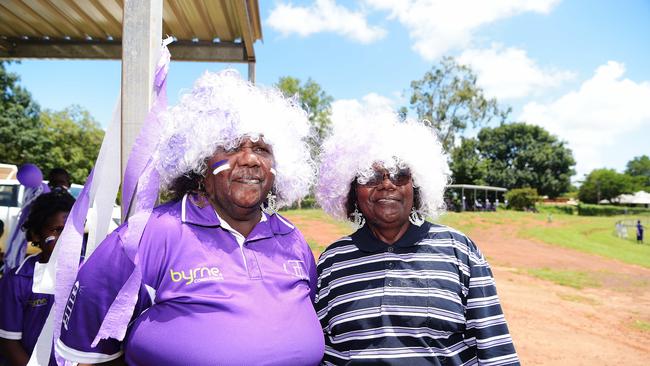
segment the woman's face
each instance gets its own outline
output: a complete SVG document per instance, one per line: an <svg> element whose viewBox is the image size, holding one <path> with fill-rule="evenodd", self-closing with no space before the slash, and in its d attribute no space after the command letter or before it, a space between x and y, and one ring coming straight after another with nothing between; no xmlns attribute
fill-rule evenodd
<svg viewBox="0 0 650 366"><path fill-rule="evenodd" d="M34 240L38 242L41 250L49 255L51 254L65 225L68 214L68 212L59 211L47 219L44 225L33 238Z"/></svg>
<svg viewBox="0 0 650 366"><path fill-rule="evenodd" d="M375 178L367 182L357 182L356 187L357 203L369 225L379 229L386 229L397 228L407 224L411 210L413 206L413 186L410 172L406 169L401 169L394 175L389 174L389 171L380 166L374 166Z"/></svg>
<svg viewBox="0 0 650 366"><path fill-rule="evenodd" d="M271 170L274 164L274 156L271 146L266 144L261 137L255 142L248 138L244 138L238 148L228 152L220 147L208 161L208 169L204 182L206 191L210 199L221 214L225 214L233 218L238 218L254 209L258 209L272 187L274 182L274 176ZM220 168L217 174L213 174L216 168ZM229 168L225 168L225 164L229 164Z"/></svg>

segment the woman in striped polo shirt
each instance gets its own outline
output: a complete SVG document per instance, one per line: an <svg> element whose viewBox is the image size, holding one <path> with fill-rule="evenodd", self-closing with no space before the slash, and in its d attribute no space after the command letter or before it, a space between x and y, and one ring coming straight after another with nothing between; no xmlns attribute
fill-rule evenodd
<svg viewBox="0 0 650 366"><path fill-rule="evenodd" d="M449 170L440 143L430 127L415 121L402 121L393 113L366 111L361 115L348 115L346 120L335 124L332 136L324 143L316 197L321 206L335 218L351 220L359 230L331 244L322 254L318 264L318 289L315 306L326 337L324 364L349 365L515 365L519 363L500 304L490 267L476 245L465 235L451 228L425 221L423 217L435 217L443 211L443 191L449 180Z"/></svg>

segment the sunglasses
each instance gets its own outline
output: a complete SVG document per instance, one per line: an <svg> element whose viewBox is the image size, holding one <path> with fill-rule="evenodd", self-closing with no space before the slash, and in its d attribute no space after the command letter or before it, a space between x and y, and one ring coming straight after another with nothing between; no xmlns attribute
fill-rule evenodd
<svg viewBox="0 0 650 366"><path fill-rule="evenodd" d="M401 186L405 185L410 182L412 177L409 169L399 169L396 173L392 173L381 171L375 171L373 175L369 178L361 177L357 177L356 180L357 184L364 187L374 187L380 185L387 176L391 183L397 186Z"/></svg>

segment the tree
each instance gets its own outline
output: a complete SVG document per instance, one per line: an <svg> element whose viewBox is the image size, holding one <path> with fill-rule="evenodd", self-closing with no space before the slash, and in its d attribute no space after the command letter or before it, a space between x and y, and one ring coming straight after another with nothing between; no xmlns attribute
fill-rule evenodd
<svg viewBox="0 0 650 366"><path fill-rule="evenodd" d="M631 176L635 177L639 177L640 184L646 187L650 187L650 158L646 155L635 157L635 158L627 163L625 173Z"/></svg>
<svg viewBox="0 0 650 366"><path fill-rule="evenodd" d="M37 165L46 170L56 167L65 168L70 174L73 182L83 183L95 163L104 136L104 132L88 111L78 106L73 105L61 111L54 111L46 110L40 115L44 128L43 134L48 135L51 139L51 145L49 151Z"/></svg>
<svg viewBox="0 0 650 366"><path fill-rule="evenodd" d="M451 153L451 157L450 168L453 173L453 178L454 182L463 183L468 183L480 185L484 185L488 184L485 180L489 166L489 161L480 157L479 150L479 140L473 139L461 138L461 143L458 147L453 149Z"/></svg>
<svg viewBox="0 0 650 366"><path fill-rule="evenodd" d="M471 184L485 184L503 187L510 189L527 187L534 188L542 195L546 195L552 198L570 190L570 178L574 173L573 167L575 163L571 150L566 147L564 143L541 127L522 123L511 123L492 128L484 128L480 130L476 138L462 140L461 144L452 151L451 171L455 182Z"/></svg>
<svg viewBox="0 0 650 366"><path fill-rule="evenodd" d="M589 173L585 180L580 187L578 197L582 202L589 203L598 203L602 200L610 200L622 194L634 192L634 180L628 175L619 173L612 169L596 169Z"/></svg>
<svg viewBox="0 0 650 366"><path fill-rule="evenodd" d="M301 81L293 77L288 76L281 77L276 85L286 97L297 97L300 103L301 107L307 111L309 120L313 127L316 133L316 141L312 141L313 147L319 147L320 144L330 131L331 125L330 117L331 113L331 105L333 98L324 91L321 86L310 78L301 85Z"/></svg>
<svg viewBox="0 0 650 366"><path fill-rule="evenodd" d="M505 199L508 200L508 206L518 211L522 211L530 209L535 207L535 203L540 200L536 189L532 188L517 188L509 191L505 194Z"/></svg>
<svg viewBox="0 0 650 366"><path fill-rule="evenodd" d="M38 105L27 90L18 85L19 77L15 74L6 71L5 62L0 61L0 140L2 144L0 151L0 162L21 165L28 162L37 165L46 175L52 168L61 167L69 171L74 183L84 183L96 159L104 136L104 132L88 111L78 106L72 106L60 111L45 110L42 114Z"/></svg>
<svg viewBox="0 0 650 366"><path fill-rule="evenodd" d="M0 148L0 162L19 165L28 162L33 162L47 151L47 137L41 134L42 124L39 119L39 106L32 98L28 91L18 85L19 78L16 74L8 72L5 67L8 63L0 60L0 141L2 141L2 148Z"/></svg>
<svg viewBox="0 0 650 366"><path fill-rule="evenodd" d="M469 126L478 127L496 119L504 122L511 109L502 110L498 107L496 99L488 99L481 88L477 84L477 78L473 71L467 66L458 64L452 57L444 57L440 63L425 73L422 79L412 81L410 87L410 108L415 111L419 119L429 121L438 134L446 151L451 151L457 135L466 130Z"/></svg>

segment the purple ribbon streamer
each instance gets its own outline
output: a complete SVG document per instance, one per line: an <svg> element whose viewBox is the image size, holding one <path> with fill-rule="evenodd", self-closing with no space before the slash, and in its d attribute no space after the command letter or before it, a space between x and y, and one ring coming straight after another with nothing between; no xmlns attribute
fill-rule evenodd
<svg viewBox="0 0 650 366"><path fill-rule="evenodd" d="M135 265L134 270L114 301L111 305L92 344L94 348L101 339L114 338L120 340L124 338L128 324L132 316L133 310L136 304L142 278L139 262L138 249L142 234L157 201L159 182L159 175L150 158L143 174L138 181L138 189L136 193L135 214L128 219L128 227L121 238L125 252Z"/></svg>
<svg viewBox="0 0 650 366"><path fill-rule="evenodd" d="M154 86L157 96L137 138L129 156L123 186L122 214L126 216L134 204L133 214L128 220L128 226L121 238L124 250L135 266L133 271L111 305L91 345L95 347L101 339L113 338L119 340L123 339L135 307L142 279L142 272L139 265L138 247L145 227L157 201L160 181L159 172L154 168L153 157L161 128L158 115L167 108L166 80L170 59L170 54L167 48L167 43L163 43L161 54L155 74Z"/></svg>
<svg viewBox="0 0 650 366"><path fill-rule="evenodd" d="M166 45L163 45L155 73L154 82L154 90L157 96L152 105L151 109L144 122L141 130L130 152L129 157L124 175L124 179L122 187L122 216L127 217L130 211L139 178L142 174L154 150L159 138L160 124L158 120L158 114L166 109L167 105L167 97L166 86L170 60L171 56Z"/></svg>
<svg viewBox="0 0 650 366"><path fill-rule="evenodd" d="M72 208L57 244L58 252L56 267L55 300L54 311L54 321L55 327L53 333L53 340L59 339L60 334L60 327L55 325L61 324L66 303L72 287L76 278L80 260L84 229L85 222L89 207L90 201L89 195L94 173L92 170L88 177L83 189Z"/></svg>

